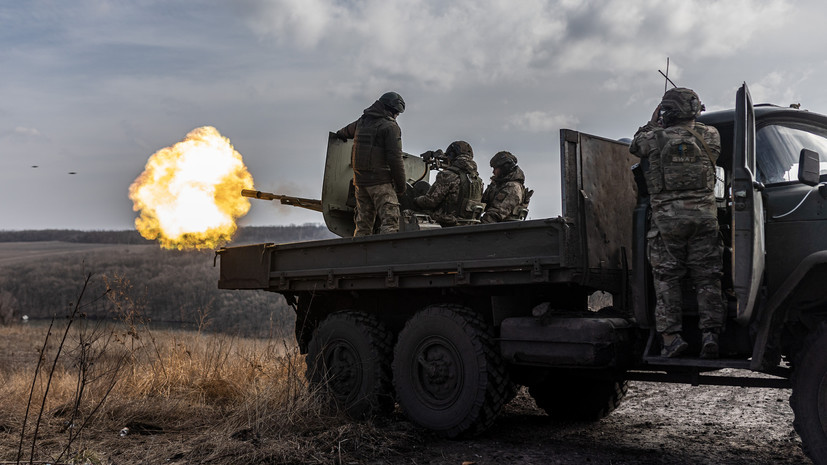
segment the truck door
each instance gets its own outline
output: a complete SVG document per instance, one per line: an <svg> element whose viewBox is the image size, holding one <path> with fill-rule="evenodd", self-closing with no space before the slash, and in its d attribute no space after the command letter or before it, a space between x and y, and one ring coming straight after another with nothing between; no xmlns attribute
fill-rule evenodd
<svg viewBox="0 0 827 465"><path fill-rule="evenodd" d="M746 82L736 93L735 126L733 152L732 193L733 197L732 216L733 246L732 269L734 288L737 299L737 321L742 324L748 323L752 317L758 291L764 271L765 248L764 243L764 209L760 190L762 186L756 182L755 143L755 116L751 98Z"/></svg>

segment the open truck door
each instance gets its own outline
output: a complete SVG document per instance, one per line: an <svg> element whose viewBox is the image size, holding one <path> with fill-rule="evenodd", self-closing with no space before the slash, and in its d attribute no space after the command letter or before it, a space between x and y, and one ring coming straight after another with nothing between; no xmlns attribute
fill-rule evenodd
<svg viewBox="0 0 827 465"><path fill-rule="evenodd" d="M764 270L765 260L764 223L764 209L761 195L762 185L756 181L755 126L755 117L751 97L745 82L736 95L732 182L732 245L732 270L734 289L737 299L737 312L736 321L745 325L751 320Z"/></svg>

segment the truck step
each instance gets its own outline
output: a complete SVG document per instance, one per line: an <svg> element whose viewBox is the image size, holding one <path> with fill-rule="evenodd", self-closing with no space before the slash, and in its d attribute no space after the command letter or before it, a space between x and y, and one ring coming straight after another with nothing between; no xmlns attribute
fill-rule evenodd
<svg viewBox="0 0 827 465"><path fill-rule="evenodd" d="M704 359L697 357L688 357L670 358L658 356L647 356L642 359L646 364L654 368L661 367L689 367L712 368L716 369L725 368L750 369L750 361L743 359L728 359L724 358L714 359Z"/></svg>

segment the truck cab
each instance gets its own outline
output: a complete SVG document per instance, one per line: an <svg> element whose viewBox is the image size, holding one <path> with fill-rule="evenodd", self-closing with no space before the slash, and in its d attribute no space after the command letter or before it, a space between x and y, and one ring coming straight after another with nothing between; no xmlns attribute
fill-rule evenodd
<svg viewBox="0 0 827 465"><path fill-rule="evenodd" d="M827 191L822 181L827 180L827 117L798 109L765 105L753 106L745 84L737 93L736 109L703 114L697 120L719 130L723 150L718 162L727 194L719 209L721 239L725 247L722 286L728 306L726 329L721 338L722 361L709 363L778 373L781 354L792 356L804 335L823 320L827 295L814 282L826 282L827 220L824 204ZM648 269L645 265L646 196L641 195L634 216L635 262L641 265L635 270L633 283L634 307L641 327L652 327L654 302ZM684 332L697 332L697 305L693 298L691 284L686 284ZM695 360L655 361L656 353L654 345L645 355L652 363L697 364Z"/></svg>

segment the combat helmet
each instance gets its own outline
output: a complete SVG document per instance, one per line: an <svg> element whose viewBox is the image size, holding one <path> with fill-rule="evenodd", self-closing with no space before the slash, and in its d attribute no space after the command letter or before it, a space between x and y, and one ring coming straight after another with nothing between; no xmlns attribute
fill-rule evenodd
<svg viewBox="0 0 827 465"><path fill-rule="evenodd" d="M399 94L395 92L387 92L381 96L378 100L380 102L389 110L395 113L400 114L404 112L405 108L405 102Z"/></svg>
<svg viewBox="0 0 827 465"><path fill-rule="evenodd" d="M445 154L449 160L454 160L458 156L463 155L467 155L467 157L473 159L473 151L471 147L467 142L463 141L453 141L448 147L445 152Z"/></svg>
<svg viewBox="0 0 827 465"><path fill-rule="evenodd" d="M698 116L705 109L697 94L693 90L686 88L671 88L664 95L661 102L661 114L663 118L664 125L670 125L677 122L691 120Z"/></svg>
<svg viewBox="0 0 827 465"><path fill-rule="evenodd" d="M509 152L505 151L500 151L493 156L490 161L490 166L493 168L500 168L503 173L510 173L517 165L517 159L514 155Z"/></svg>

